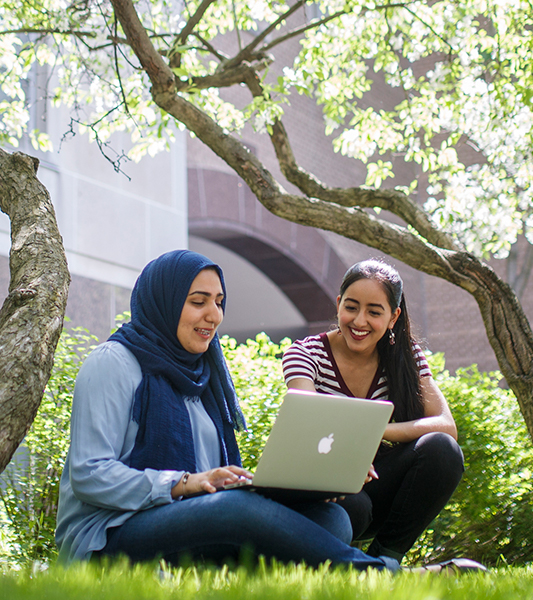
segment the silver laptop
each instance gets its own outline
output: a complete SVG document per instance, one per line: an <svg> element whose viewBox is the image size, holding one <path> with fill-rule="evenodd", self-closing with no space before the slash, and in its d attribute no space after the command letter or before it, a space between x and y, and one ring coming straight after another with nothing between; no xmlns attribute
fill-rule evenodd
<svg viewBox="0 0 533 600"><path fill-rule="evenodd" d="M252 479L225 486L224 490L244 487L281 501L301 501L322 499L357 493L361 490L393 410L393 404L385 401L359 399L290 389L286 395Z"/></svg>

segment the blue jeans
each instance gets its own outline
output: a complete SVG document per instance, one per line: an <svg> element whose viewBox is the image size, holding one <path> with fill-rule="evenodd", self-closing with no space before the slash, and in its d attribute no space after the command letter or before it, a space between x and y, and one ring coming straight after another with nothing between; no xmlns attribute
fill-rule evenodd
<svg viewBox="0 0 533 600"><path fill-rule="evenodd" d="M187 499L139 512L120 527L108 530L108 543L98 555L126 555L134 562L163 558L171 564L178 564L185 559L218 562L228 559L238 561L244 550L283 562L304 562L313 568L328 560L335 565L351 565L360 570L369 568L397 570L399 566L396 560L386 557L371 557L349 545L352 531L348 515L342 508L334 503L319 502L290 508L252 492L240 490L231 490Z"/></svg>

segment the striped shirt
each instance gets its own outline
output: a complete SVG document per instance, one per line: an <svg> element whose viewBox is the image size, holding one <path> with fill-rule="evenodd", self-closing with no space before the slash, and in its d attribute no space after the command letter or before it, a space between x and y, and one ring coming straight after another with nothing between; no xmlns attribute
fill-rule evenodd
<svg viewBox="0 0 533 600"><path fill-rule="evenodd" d="M340 372L336 362L326 332L295 341L285 353L282 362L285 381L287 385L292 379L301 378L312 380L317 392L353 397ZM388 400L388 386L386 377L382 368L378 368L366 397L370 399ZM427 360L418 344L413 343L413 352L419 371L420 377L432 376Z"/></svg>

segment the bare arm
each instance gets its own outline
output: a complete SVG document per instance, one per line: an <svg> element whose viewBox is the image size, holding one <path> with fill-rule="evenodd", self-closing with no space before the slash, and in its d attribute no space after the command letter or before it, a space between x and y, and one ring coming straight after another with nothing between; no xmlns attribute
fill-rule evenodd
<svg viewBox="0 0 533 600"><path fill-rule="evenodd" d="M316 389L313 382L309 379L305 378L295 378L288 382L287 387L289 388L302 390L316 392Z"/></svg>
<svg viewBox="0 0 533 600"><path fill-rule="evenodd" d="M424 417L411 421L396 423L389 423L384 434L384 439L393 442L409 442L418 438L427 433L436 432L442 432L447 433L457 440L457 429L452 415L446 400L432 377L421 377L421 389L424 406Z"/></svg>

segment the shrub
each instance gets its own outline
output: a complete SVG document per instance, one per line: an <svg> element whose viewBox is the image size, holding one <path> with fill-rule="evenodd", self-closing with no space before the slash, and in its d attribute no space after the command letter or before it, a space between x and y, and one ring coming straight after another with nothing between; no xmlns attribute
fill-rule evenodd
<svg viewBox="0 0 533 600"><path fill-rule="evenodd" d="M437 383L449 402L458 427L459 441L465 455L465 472L462 480L448 504L415 545L408 558L414 561L425 560L433 561L458 556L466 556L494 565L500 562L522 564L533 559L533 478L533 447L515 397L511 391L500 387L502 377L499 372L481 373L476 366L458 370L453 377L444 368L444 356L435 355L429 358Z"/></svg>
<svg viewBox="0 0 533 600"><path fill-rule="evenodd" d="M278 345L272 342L265 333L259 333L254 340L249 339L246 343L238 345L234 339L225 336L220 340L248 426L248 431L238 434L238 441L244 466L254 471L286 390L281 367L281 356L291 343L287 338Z"/></svg>
<svg viewBox="0 0 533 600"><path fill-rule="evenodd" d="M80 365L94 343L97 339L81 328L75 328L69 332L63 331L55 354L53 370L36 417L21 447L0 478L0 498L3 508L4 526L3 557L9 562L23 562L33 560L48 560L56 554L54 536L59 490L59 482L68 449L71 405L75 379Z"/></svg>

